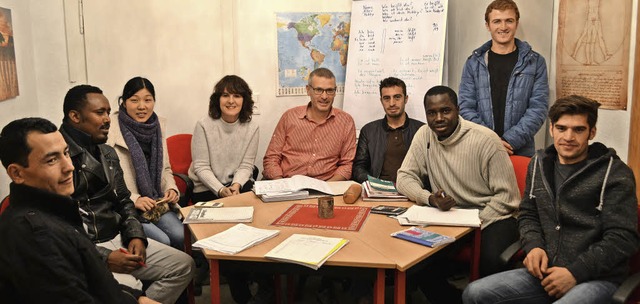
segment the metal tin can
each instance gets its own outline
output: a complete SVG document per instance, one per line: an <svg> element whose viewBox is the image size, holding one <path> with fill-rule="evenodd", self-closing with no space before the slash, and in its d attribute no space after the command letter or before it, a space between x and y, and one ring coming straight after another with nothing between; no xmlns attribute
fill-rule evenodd
<svg viewBox="0 0 640 304"><path fill-rule="evenodd" d="M334 216L334 211L333 213L334 206L334 202L333 197L329 196L325 196L323 197L319 197L318 200L318 214L319 218L326 218L324 219L333 218Z"/></svg>

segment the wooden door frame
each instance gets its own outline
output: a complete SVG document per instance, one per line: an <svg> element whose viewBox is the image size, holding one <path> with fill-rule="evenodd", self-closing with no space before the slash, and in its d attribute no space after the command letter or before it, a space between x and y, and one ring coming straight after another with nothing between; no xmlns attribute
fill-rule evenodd
<svg viewBox="0 0 640 304"><path fill-rule="evenodd" d="M632 101L629 134L629 140L628 163L635 175L636 184L637 186L640 179L640 132L637 130L640 130L640 54L640 47L638 47L638 43L640 35L640 22L637 21L636 38L635 60L634 65L634 77L632 83ZM640 198L640 187L636 186L636 196ZM637 18L640 21L640 9L638 9Z"/></svg>

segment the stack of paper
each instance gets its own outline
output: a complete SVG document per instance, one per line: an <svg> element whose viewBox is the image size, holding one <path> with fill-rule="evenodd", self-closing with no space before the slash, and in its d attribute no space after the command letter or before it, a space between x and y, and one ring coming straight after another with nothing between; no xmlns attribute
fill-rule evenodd
<svg viewBox="0 0 640 304"><path fill-rule="evenodd" d="M316 270L323 265L325 261L348 243L348 239L326 237L311 235L293 234L288 238L266 254L265 257L279 261L293 263L309 267Z"/></svg>
<svg viewBox="0 0 640 304"><path fill-rule="evenodd" d="M298 200L307 199L309 196L309 191L305 190L300 190L302 191L284 192L269 194L264 194L259 197L265 202L287 201L290 200Z"/></svg>
<svg viewBox="0 0 640 304"><path fill-rule="evenodd" d="M447 211L442 211L437 208L425 206L411 206L406 212L396 217L401 225L428 225L457 226L480 227L479 210L477 209L461 209L453 208Z"/></svg>
<svg viewBox="0 0 640 304"><path fill-rule="evenodd" d="M406 201L409 199L398 192L393 182L376 178L372 176L368 176L368 180L362 183L363 187L362 193L363 201L377 201L381 202L402 201Z"/></svg>
<svg viewBox="0 0 640 304"><path fill-rule="evenodd" d="M445 244L454 242L455 238L443 235L433 232L425 230L416 227L413 227L400 231L392 233L391 236L409 241L430 247L437 247Z"/></svg>
<svg viewBox="0 0 640 304"><path fill-rule="evenodd" d="M301 175L296 175L289 178L285 178L276 180L255 181L253 192L265 202L283 201L305 199L316 196L335 195L341 195L347 190L349 186L355 182L351 181L329 182ZM308 190L314 191L316 194L311 194Z"/></svg>
<svg viewBox="0 0 640 304"><path fill-rule="evenodd" d="M252 222L254 209L252 205L247 207L233 207L211 208L192 208L184 220L182 224L205 223L234 222Z"/></svg>
<svg viewBox="0 0 640 304"><path fill-rule="evenodd" d="M197 248L210 249L225 253L234 254L274 237L280 232L277 230L271 230L261 229L245 225L246 224L237 224L229 229L207 238L196 242L192 246Z"/></svg>

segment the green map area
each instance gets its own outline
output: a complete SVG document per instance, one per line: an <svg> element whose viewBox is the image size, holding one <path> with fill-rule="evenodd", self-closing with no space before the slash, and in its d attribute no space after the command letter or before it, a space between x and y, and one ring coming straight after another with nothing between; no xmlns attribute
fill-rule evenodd
<svg viewBox="0 0 640 304"><path fill-rule="evenodd" d="M345 70L347 59L350 24L350 13L277 13L279 88L297 88L304 87L307 83L309 73L316 68L325 67L331 70L336 76L337 85L344 86Z"/></svg>

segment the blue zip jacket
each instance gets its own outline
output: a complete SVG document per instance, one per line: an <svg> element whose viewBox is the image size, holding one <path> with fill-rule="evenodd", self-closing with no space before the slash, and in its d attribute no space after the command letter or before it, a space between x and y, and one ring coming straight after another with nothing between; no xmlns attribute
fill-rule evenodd
<svg viewBox="0 0 640 304"><path fill-rule="evenodd" d="M510 78L508 87L504 123L504 133L502 138L512 146L516 155L532 156L535 152L534 137L543 124L548 110L549 90L545 59L538 53L532 50L528 43L515 39L518 52L518 59ZM493 130L494 124L488 66L487 61L488 53L493 41L489 41L474 51L465 64L459 89L459 97L460 115L467 120L483 125Z"/></svg>

